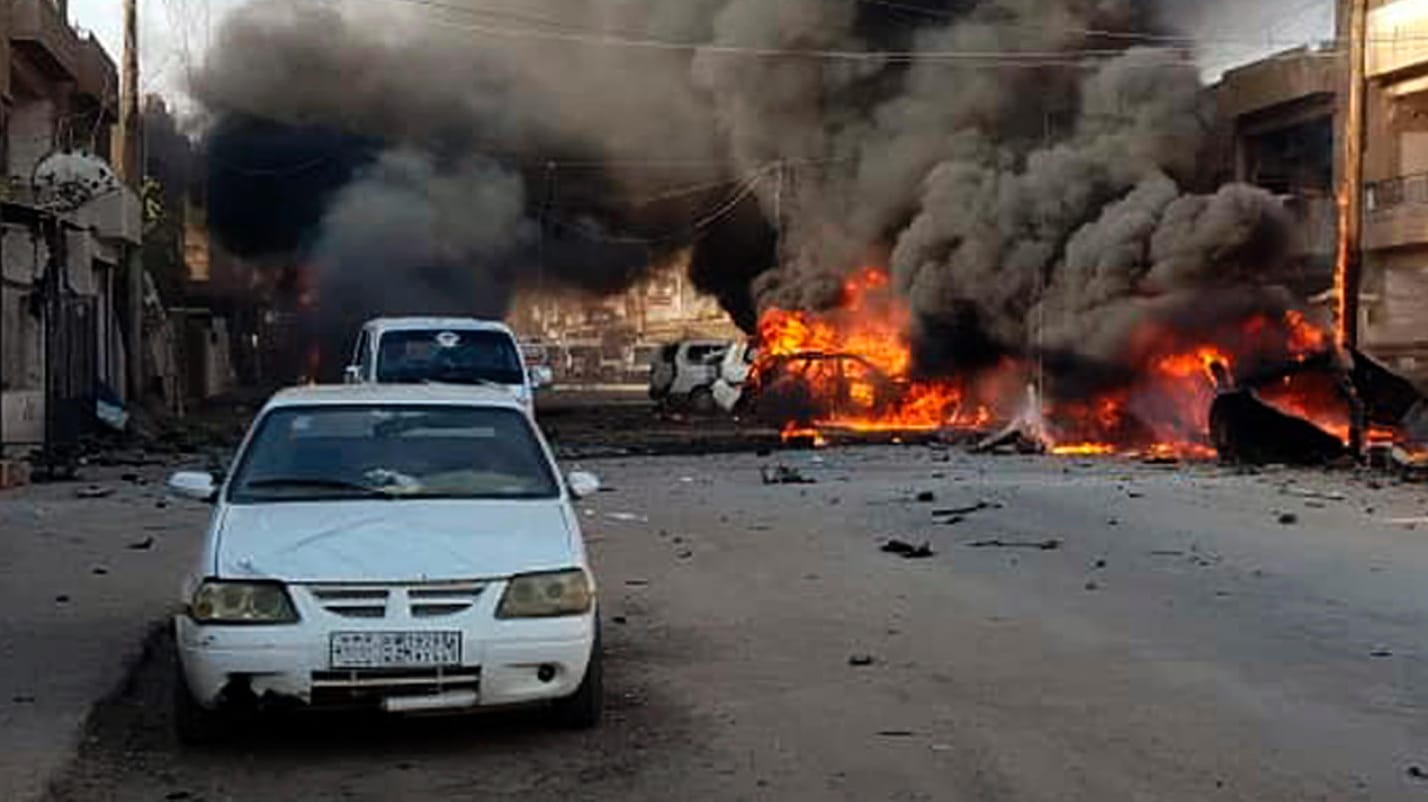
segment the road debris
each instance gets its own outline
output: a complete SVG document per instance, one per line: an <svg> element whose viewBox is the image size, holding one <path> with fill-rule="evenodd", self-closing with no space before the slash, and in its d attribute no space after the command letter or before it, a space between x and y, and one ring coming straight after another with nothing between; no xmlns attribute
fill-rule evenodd
<svg viewBox="0 0 1428 802"><path fill-rule="evenodd" d="M1287 487L1282 490L1287 494L1296 496L1300 498L1324 501L1343 501L1347 500L1346 494L1329 491L1320 491L1307 488Z"/></svg>
<svg viewBox="0 0 1428 802"><path fill-rule="evenodd" d="M1277 519L1279 524L1287 526L1297 524L1299 520L1298 516L1295 514L1286 512L1279 515Z"/></svg>
<svg viewBox="0 0 1428 802"><path fill-rule="evenodd" d="M1375 647L1370 653L1370 656L1374 658L1385 658L1392 657L1394 653L1389 647L1380 645Z"/></svg>
<svg viewBox="0 0 1428 802"><path fill-rule="evenodd" d="M920 546L916 546L897 539L893 539L886 542L880 549L883 553L895 554L907 559L925 559L934 556L936 552L932 548L929 543L925 543Z"/></svg>
<svg viewBox="0 0 1428 802"><path fill-rule="evenodd" d="M92 574L97 575L107 575L109 572L108 568L103 566L96 566L92 568Z"/></svg>
<svg viewBox="0 0 1428 802"><path fill-rule="evenodd" d="M632 523L649 523L648 517L633 513L623 512L610 512L605 515L608 519L620 522Z"/></svg>
<svg viewBox="0 0 1428 802"><path fill-rule="evenodd" d="M761 477L764 485L800 485L815 484L816 480L805 476L797 469L780 464L761 467Z"/></svg>
<svg viewBox="0 0 1428 802"><path fill-rule="evenodd" d="M113 495L115 491L113 488L99 485L88 485L74 489L74 496L79 499L102 499Z"/></svg>
<svg viewBox="0 0 1428 802"><path fill-rule="evenodd" d="M874 665L877 659L872 655L868 654L853 654L848 659L848 665L855 667L866 667Z"/></svg>
<svg viewBox="0 0 1428 802"><path fill-rule="evenodd" d="M54 599L55 603L60 604L64 604L68 603L71 599L69 595L65 594L55 595Z"/></svg>
<svg viewBox="0 0 1428 802"><path fill-rule="evenodd" d="M1084 586L1085 591L1096 591L1100 589L1100 584L1093 580L1094 581L1087 581Z"/></svg>
<svg viewBox="0 0 1428 802"><path fill-rule="evenodd" d="M878 731L877 735L881 737L898 738L905 738L916 737L916 732L909 730L903 730L891 729Z"/></svg>
<svg viewBox="0 0 1428 802"><path fill-rule="evenodd" d="M1428 771L1417 765L1411 765L1407 768L1406 772L1409 777L1419 780L1428 780Z"/></svg>
<svg viewBox="0 0 1428 802"><path fill-rule="evenodd" d="M915 501L919 503L932 503L936 501L936 494L932 491L920 491L915 497Z"/></svg>
<svg viewBox="0 0 1428 802"><path fill-rule="evenodd" d="M965 545L970 548L986 549L990 548L1005 549L1022 549L1052 551L1060 549L1063 544L1063 540L1053 538L1040 541L1007 541L999 539L984 540L971 542Z"/></svg>
<svg viewBox="0 0 1428 802"><path fill-rule="evenodd" d="M1005 505L999 502L993 502L985 500L981 500L976 503L971 505L960 507L936 509L931 512L933 517L956 516L964 516L987 510L998 509L1002 509Z"/></svg>
<svg viewBox="0 0 1428 802"><path fill-rule="evenodd" d="M139 541L129 543L126 547L130 550L148 550L152 548L155 542L155 537L149 536Z"/></svg>

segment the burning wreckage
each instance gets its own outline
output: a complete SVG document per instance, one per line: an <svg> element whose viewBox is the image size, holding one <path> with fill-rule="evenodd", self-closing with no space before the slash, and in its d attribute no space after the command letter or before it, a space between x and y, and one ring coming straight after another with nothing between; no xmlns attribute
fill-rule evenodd
<svg viewBox="0 0 1428 802"><path fill-rule="evenodd" d="M1288 310L1279 319L1253 314L1204 342L1188 344L1169 333L1147 329L1134 369L1115 384L1078 396L1063 396L1048 361L1006 360L988 369L952 379L920 375L906 333L911 318L883 270L867 267L846 282L838 307L820 314L771 308L761 316L756 356L739 407L764 422L780 427L785 440L823 444L835 437L926 434L969 440L977 450L1080 456L1136 455L1165 459L1218 459L1238 463L1332 464L1350 457L1356 414L1368 448L1407 471L1423 468L1428 431L1428 401L1414 386L1356 349L1342 349L1301 311Z"/></svg>

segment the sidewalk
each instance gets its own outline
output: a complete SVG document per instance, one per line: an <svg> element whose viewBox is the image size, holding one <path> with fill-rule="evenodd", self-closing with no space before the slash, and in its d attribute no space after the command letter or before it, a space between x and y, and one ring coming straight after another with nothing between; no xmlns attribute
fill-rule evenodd
<svg viewBox="0 0 1428 802"><path fill-rule="evenodd" d="M82 482L32 486L0 492L0 640L0 800L28 802L42 796L47 781L72 755L91 705L120 686L131 663L140 653L146 633L170 614L177 601L181 575L199 549L210 508L199 504L166 500L161 484L170 467L84 469ZM113 492L104 498L79 498L80 489L94 485Z"/></svg>

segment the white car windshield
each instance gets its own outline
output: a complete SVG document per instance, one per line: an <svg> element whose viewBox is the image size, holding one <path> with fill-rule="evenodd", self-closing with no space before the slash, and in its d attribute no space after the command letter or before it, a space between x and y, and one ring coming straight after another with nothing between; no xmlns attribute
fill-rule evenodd
<svg viewBox="0 0 1428 802"><path fill-rule="evenodd" d="M433 381L454 384L478 384L484 382L507 385L519 385L525 381L518 352L512 338L500 331L394 331L382 335L377 366L377 378L380 383L418 383Z"/></svg>
<svg viewBox="0 0 1428 802"><path fill-rule="evenodd" d="M558 497L560 488L549 461L525 417L515 410L490 407L387 405L286 407L266 414L239 463L229 490L229 502L244 503L370 498L398 500L442 498L463 499L545 499Z"/></svg>

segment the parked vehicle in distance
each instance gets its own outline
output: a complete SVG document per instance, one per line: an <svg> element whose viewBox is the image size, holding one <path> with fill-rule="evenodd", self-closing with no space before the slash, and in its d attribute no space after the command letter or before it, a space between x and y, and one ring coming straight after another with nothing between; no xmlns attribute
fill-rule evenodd
<svg viewBox="0 0 1428 802"><path fill-rule="evenodd" d="M528 410L534 409L534 390L551 383L552 374L548 364L529 367L512 331L504 323L467 318L377 318L365 324L360 333L344 377L348 383L408 384L431 382L474 385L495 385L505 388Z"/></svg>
<svg viewBox="0 0 1428 802"><path fill-rule="evenodd" d="M572 499L598 491L599 481L579 472L562 481L549 447L526 410L503 390L453 385L364 385L292 389L279 393L258 414L224 482L203 473L178 473L168 481L172 492L216 505L201 555L184 584L183 612L174 619L177 646L175 724L181 740L200 743L225 735L233 714L273 706L311 709L370 708L394 713L472 710L549 702L560 724L591 727L601 718L602 664L595 586Z"/></svg>
<svg viewBox="0 0 1428 802"><path fill-rule="evenodd" d="M687 409L702 413L710 413L716 409L712 393L712 385L719 373L719 365L730 345L728 341L710 340L687 340L665 345L653 356L650 367L649 395L664 408L680 410Z"/></svg>
<svg viewBox="0 0 1428 802"><path fill-rule="evenodd" d="M759 349L751 341L742 341L732 345L721 360L718 375L710 388L716 404L727 413L737 413L746 406L745 401L748 394L746 386L759 356Z"/></svg>

